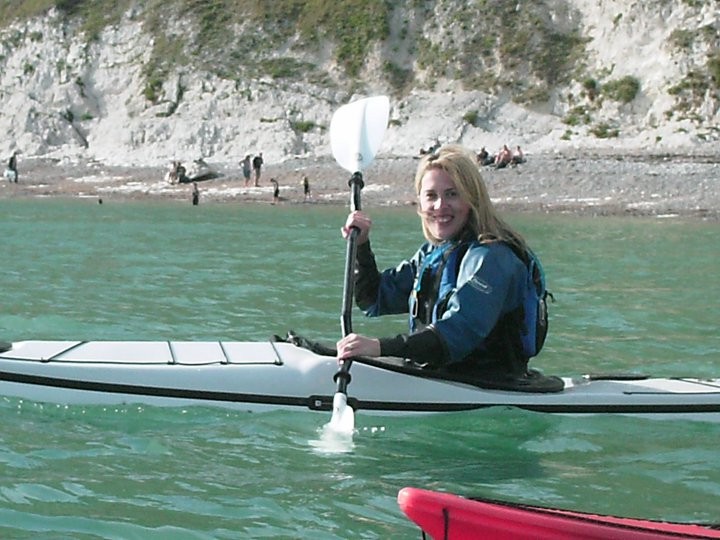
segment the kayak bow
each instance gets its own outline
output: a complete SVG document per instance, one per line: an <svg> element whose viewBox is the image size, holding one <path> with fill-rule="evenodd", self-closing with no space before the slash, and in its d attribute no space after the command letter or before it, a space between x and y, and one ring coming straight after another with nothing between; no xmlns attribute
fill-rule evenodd
<svg viewBox="0 0 720 540"><path fill-rule="evenodd" d="M708 525L676 523L593 514L478 498L470 499L451 494L408 487L399 491L397 500L402 511L426 533L436 540L492 539L513 540L633 540L694 539L720 538L720 530L717 525Z"/></svg>

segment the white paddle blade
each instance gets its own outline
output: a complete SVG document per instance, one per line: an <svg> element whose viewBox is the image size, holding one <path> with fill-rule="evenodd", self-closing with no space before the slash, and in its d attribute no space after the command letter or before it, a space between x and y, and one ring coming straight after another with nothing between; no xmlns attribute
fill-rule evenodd
<svg viewBox="0 0 720 540"><path fill-rule="evenodd" d="M341 392L337 392L334 396L333 403L333 413L329 424L328 425L329 429L337 433L351 434L354 432L355 424L354 412L352 408L347 405L347 395Z"/></svg>
<svg viewBox="0 0 720 540"><path fill-rule="evenodd" d="M388 124L390 105L388 96L376 96L358 100L342 106L335 111L331 120L330 129L330 137L332 154L340 166L351 173L359 172L365 169L373 160L380 147Z"/></svg>

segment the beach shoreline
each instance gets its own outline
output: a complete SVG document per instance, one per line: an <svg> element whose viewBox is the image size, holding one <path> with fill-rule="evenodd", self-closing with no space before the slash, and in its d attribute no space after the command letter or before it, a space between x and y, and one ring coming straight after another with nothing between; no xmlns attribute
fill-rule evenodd
<svg viewBox="0 0 720 540"><path fill-rule="evenodd" d="M681 216L720 221L720 154L653 155L597 153L583 155L579 154L529 155L526 163L513 167L497 170L489 166L481 169L492 199L500 210L519 212L569 213L590 215ZM55 197L96 199L100 202L159 200L191 201L192 184L170 184L166 178L169 167L149 166L127 167L107 166L97 162L74 162L44 158L26 158L20 158L18 183L0 182L0 199ZM348 181L351 174L341 169L330 156L318 158L300 157L266 165L263 169L259 187L245 185L240 164L207 164L218 177L198 182L201 203L273 203L273 189L270 178L276 179L280 187L280 204L347 204L349 197ZM415 204L413 179L418 157L378 157L364 172L363 202L367 206L406 206ZM306 174L309 180L311 190L310 197L304 198L302 180Z"/></svg>

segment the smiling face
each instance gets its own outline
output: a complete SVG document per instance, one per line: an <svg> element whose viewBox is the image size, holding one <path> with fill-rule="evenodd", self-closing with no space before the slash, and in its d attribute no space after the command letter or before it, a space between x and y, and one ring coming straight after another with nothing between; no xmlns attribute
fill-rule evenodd
<svg viewBox="0 0 720 540"><path fill-rule="evenodd" d="M439 242L455 239L466 225L470 212L470 206L461 196L450 174L441 168L429 168L424 174L422 178L419 195L419 212L423 221L424 227L431 236Z"/></svg>

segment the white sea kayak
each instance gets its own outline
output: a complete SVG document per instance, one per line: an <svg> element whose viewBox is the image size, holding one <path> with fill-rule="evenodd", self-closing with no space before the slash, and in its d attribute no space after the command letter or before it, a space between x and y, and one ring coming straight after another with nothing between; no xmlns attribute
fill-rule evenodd
<svg viewBox="0 0 720 540"><path fill-rule="evenodd" d="M143 404L162 406L216 406L252 411L283 409L331 411L335 388L333 377L338 367L335 359L286 342L88 341L20 341L0 347L0 395L42 402L67 404ZM515 389L483 388L486 384L457 375L446 376L406 366L399 359L356 359L352 368L348 402L355 410L367 414L402 414L462 411L493 407L515 407L540 412L570 414L632 414L683 417L720 422L720 379L676 378L654 378L638 376L610 376L548 377L538 374L523 381Z"/></svg>

